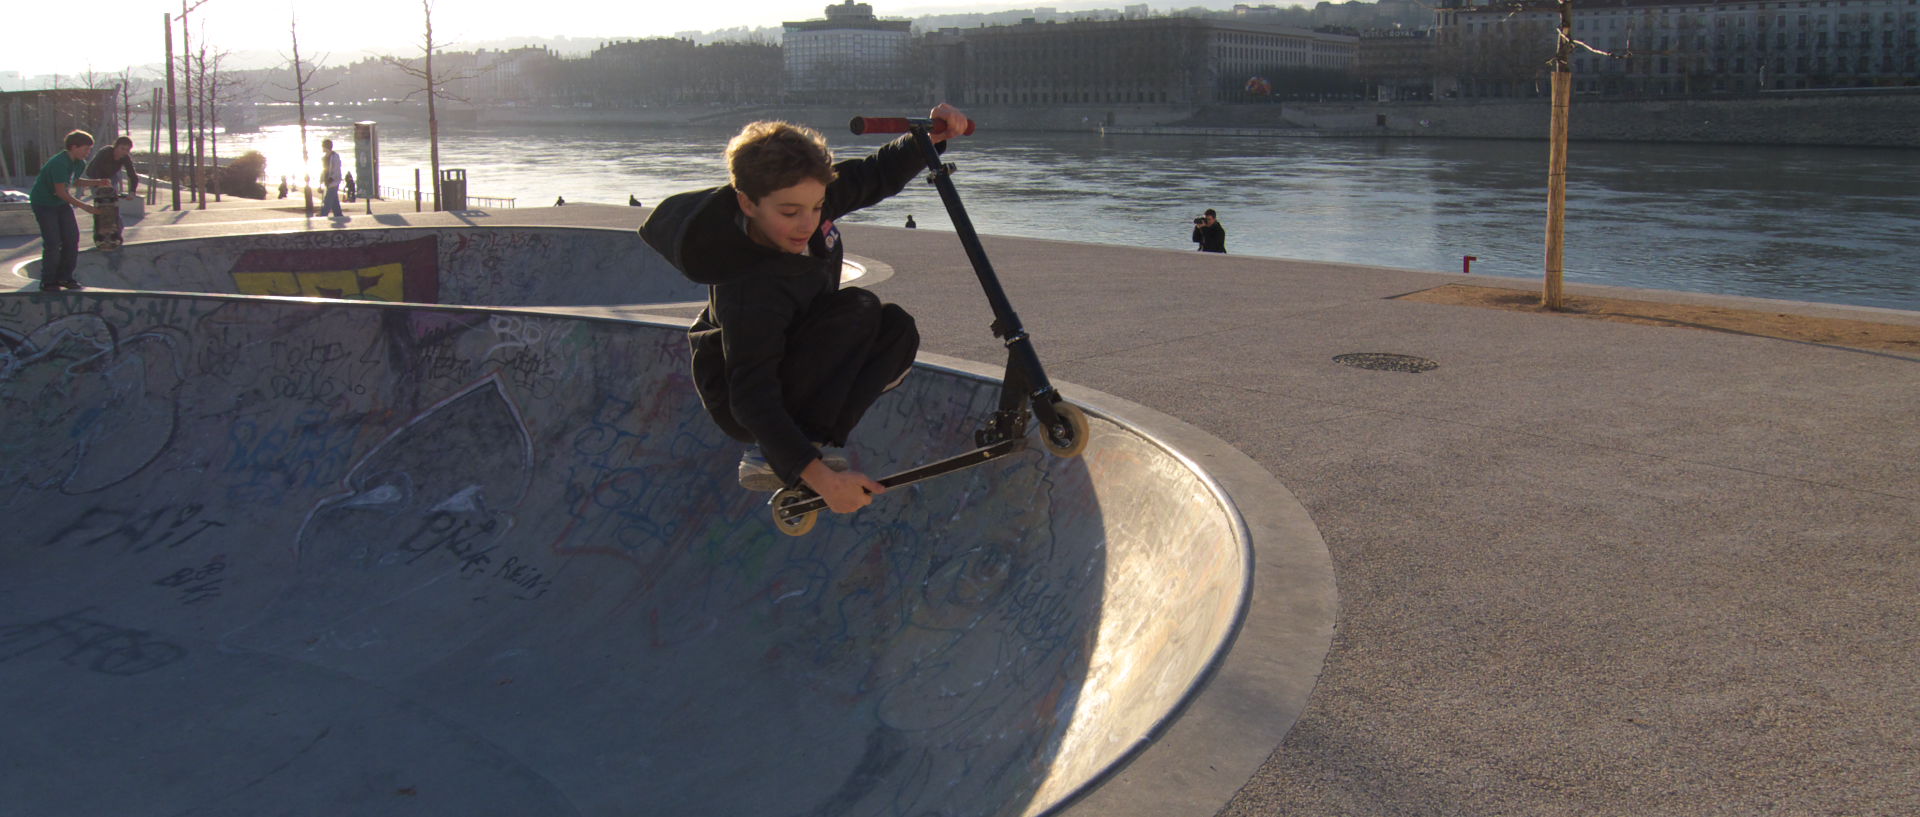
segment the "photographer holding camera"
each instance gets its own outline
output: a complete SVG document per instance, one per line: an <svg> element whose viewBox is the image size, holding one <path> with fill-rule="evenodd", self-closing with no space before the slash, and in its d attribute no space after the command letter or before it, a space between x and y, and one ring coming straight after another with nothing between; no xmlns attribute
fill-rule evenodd
<svg viewBox="0 0 1920 817"><path fill-rule="evenodd" d="M1193 219L1194 226L1191 240L1199 245L1198 249L1203 252L1225 253L1225 241L1226 231L1217 219L1216 212L1212 209L1207 209L1202 217Z"/></svg>

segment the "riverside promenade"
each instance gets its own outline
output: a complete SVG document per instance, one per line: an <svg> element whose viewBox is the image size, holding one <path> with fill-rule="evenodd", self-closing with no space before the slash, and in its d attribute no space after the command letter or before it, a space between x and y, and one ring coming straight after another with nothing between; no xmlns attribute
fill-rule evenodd
<svg viewBox="0 0 1920 817"><path fill-rule="evenodd" d="M1052 375L1171 414L1232 445L1267 470L1305 506L1332 556L1339 608L1333 644L1305 712L1259 768L1214 770L1241 787L1221 815L1899 815L1920 811L1920 447L1920 354L1862 350L1668 326L1647 326L1396 300L1394 296L1484 277L987 236L984 244ZM996 365L1004 356L968 264L950 232L845 224L850 252L890 268L872 289L916 314L926 351ZM465 213L413 213L408 205L354 218L349 227L474 224L635 228L645 210L591 205ZM152 213L128 230L129 242L332 227L268 205ZM1640 291L1631 296L1920 326L1920 314ZM1421 373L1356 369L1333 360L1348 353L1403 353L1439 364ZM3 268L38 255L36 239L0 238ZM1107 789L1095 797L1152 796Z"/></svg>

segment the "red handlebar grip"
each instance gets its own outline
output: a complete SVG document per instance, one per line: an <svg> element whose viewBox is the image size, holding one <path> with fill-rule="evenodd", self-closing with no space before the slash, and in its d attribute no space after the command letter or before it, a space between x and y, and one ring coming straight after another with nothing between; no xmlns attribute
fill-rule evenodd
<svg viewBox="0 0 1920 817"><path fill-rule="evenodd" d="M903 117L867 117L855 116L850 122L850 130L855 135L880 133L906 133L912 127L913 120ZM947 128L946 120L935 120L931 129L934 134L944 133ZM961 135L973 135L977 124L970 119L966 128Z"/></svg>

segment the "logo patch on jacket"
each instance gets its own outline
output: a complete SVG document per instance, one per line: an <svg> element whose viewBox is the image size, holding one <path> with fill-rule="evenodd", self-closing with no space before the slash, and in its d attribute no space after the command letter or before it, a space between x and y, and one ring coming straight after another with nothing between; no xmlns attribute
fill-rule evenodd
<svg viewBox="0 0 1920 817"><path fill-rule="evenodd" d="M824 243L826 249L830 251L834 249L838 243L840 235L832 220L823 220L821 227L821 233Z"/></svg>

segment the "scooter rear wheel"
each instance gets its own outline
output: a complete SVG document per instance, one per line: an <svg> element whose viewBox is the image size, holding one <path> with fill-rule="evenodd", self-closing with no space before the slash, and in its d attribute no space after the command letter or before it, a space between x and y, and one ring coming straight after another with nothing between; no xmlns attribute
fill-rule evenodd
<svg viewBox="0 0 1920 817"><path fill-rule="evenodd" d="M1058 422L1049 425L1043 429L1042 437L1045 448L1056 456L1064 458L1076 457L1084 451L1088 444L1090 435L1088 421L1083 409L1063 401L1054 404L1053 408L1059 418Z"/></svg>
<svg viewBox="0 0 1920 817"><path fill-rule="evenodd" d="M803 536L810 532L817 524L819 511L810 511L805 513L789 516L781 512L786 506L803 501L808 498L798 488L784 488L773 495L769 505L777 530L789 536Z"/></svg>

